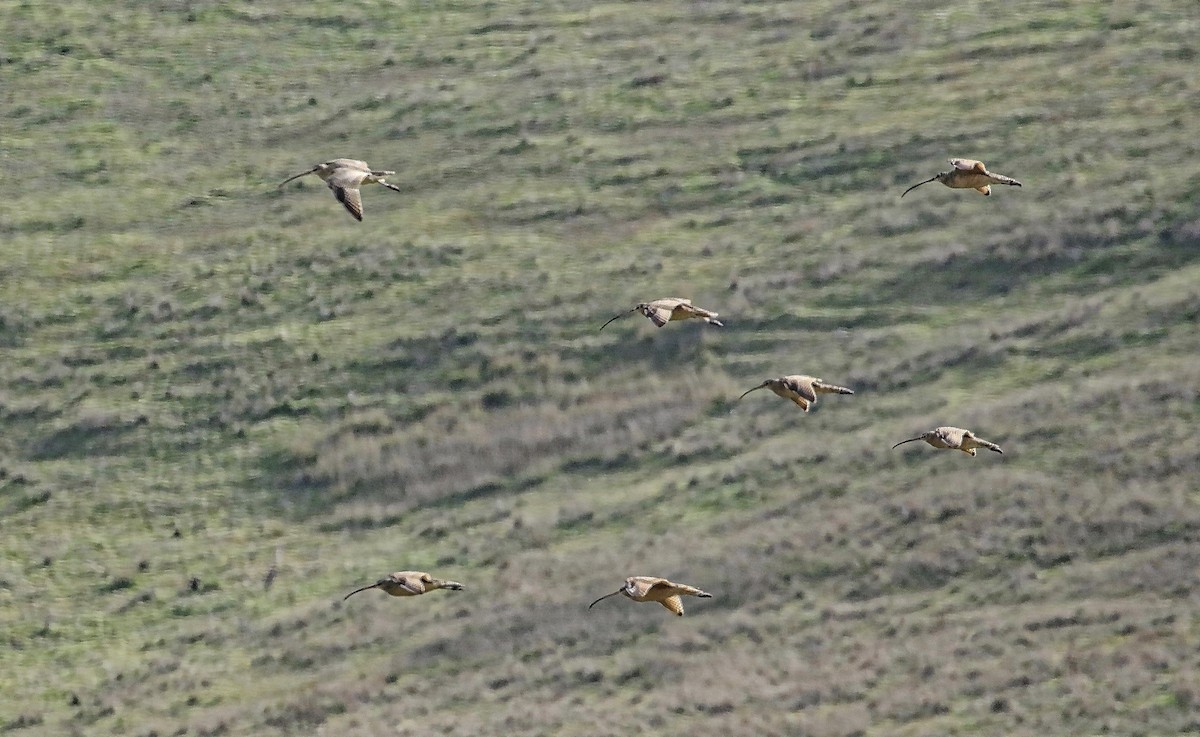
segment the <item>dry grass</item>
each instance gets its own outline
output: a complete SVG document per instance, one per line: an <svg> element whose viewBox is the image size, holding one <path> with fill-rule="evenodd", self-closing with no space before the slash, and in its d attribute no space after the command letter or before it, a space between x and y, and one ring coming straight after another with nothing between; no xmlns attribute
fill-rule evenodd
<svg viewBox="0 0 1200 737"><path fill-rule="evenodd" d="M0 625L7 649L0 684L0 730L15 735L109 734L788 735L1173 734L1197 730L1198 420L1197 316L1196 9L1186 2L1107 4L880 2L622 4L116 3L101 18L88 5L0 2L6 24L4 161L23 186L0 202L0 346ZM404 195L373 192L365 223L352 223L316 182L275 190L283 176L330 156L356 156L395 170ZM672 576L717 593L675 620L654 606L585 607L632 573ZM949 155L979 157L1027 184L987 199L938 187L898 200L902 188L943 168ZM730 403L762 378L797 372L826 376L858 392L803 413L783 402ZM467 592L408 601L343 594L384 571L411 567L464 581ZM729 327L601 322L644 298L678 293L719 311ZM1007 451L976 458L891 443L938 424L971 426Z"/></svg>

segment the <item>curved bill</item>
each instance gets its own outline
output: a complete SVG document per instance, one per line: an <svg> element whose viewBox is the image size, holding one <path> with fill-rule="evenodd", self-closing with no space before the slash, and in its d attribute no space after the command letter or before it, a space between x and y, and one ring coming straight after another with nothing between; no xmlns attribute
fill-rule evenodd
<svg viewBox="0 0 1200 737"><path fill-rule="evenodd" d="M381 584L381 582L377 582L376 584L369 585L356 590L346 595L343 599L343 601L358 593L371 589L378 588Z"/></svg>
<svg viewBox="0 0 1200 737"><path fill-rule="evenodd" d="M279 183L276 188L281 188L285 184L293 180L303 176L317 172L320 168L319 166L315 166L309 170L300 173L292 176Z"/></svg>
<svg viewBox="0 0 1200 737"><path fill-rule="evenodd" d="M924 436L920 436L912 438L900 442L891 447L894 449L900 445L910 442L924 439Z"/></svg>
<svg viewBox="0 0 1200 737"><path fill-rule="evenodd" d="M607 325L616 320L620 318L637 310L639 307L635 307L630 310L622 313L609 320L600 327L601 332Z"/></svg>
<svg viewBox="0 0 1200 737"><path fill-rule="evenodd" d="M751 392L767 387L769 383L765 382L743 393L736 401L739 401Z"/></svg>
<svg viewBox="0 0 1200 737"><path fill-rule="evenodd" d="M620 594L623 590L619 590L612 593L601 597L591 603L588 608L590 610L596 603L612 596Z"/></svg>
<svg viewBox="0 0 1200 737"><path fill-rule="evenodd" d="M918 187L930 182L937 181L939 175L935 175L929 179L918 183L910 187L903 193L902 192L901 199L909 192Z"/></svg>

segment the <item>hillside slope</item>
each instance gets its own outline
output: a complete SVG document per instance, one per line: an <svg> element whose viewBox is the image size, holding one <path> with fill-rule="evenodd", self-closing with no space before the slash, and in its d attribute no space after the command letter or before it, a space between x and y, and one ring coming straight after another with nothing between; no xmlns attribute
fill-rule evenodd
<svg viewBox="0 0 1200 737"><path fill-rule="evenodd" d="M115 2L101 17L89 3L0 0L6 30L0 56L0 157L15 184L0 202L0 626L8 644L0 671L0 730L9 735L707 735L1166 734L1199 730L1200 412L1200 135L1195 2L1098 3L672 2L641 3ZM276 190L284 177L339 155L393 170L404 195L369 186L356 224L314 176ZM619 599L585 607L633 573L667 576L714 592L681 617ZM931 184L899 199L904 188L945 169L948 156L973 156L1025 183L984 197ZM674 294L719 311L727 328L677 322L657 330L639 315L597 328L636 302ZM807 372L856 389L855 396L823 396L808 414L765 391L733 400L766 377ZM468 587L405 600L346 593L396 569L426 569ZM943 423L971 427L1006 451L975 457L897 442Z"/></svg>

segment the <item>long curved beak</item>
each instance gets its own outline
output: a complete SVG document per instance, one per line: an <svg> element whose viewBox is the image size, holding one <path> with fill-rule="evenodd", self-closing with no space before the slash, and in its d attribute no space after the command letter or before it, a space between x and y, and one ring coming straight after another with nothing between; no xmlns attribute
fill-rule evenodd
<svg viewBox="0 0 1200 737"><path fill-rule="evenodd" d="M377 582L376 584L369 585L356 590L347 595L343 599L343 601L358 593L371 589L378 588L381 584L381 582Z"/></svg>
<svg viewBox="0 0 1200 737"><path fill-rule="evenodd" d="M600 331L602 331L607 325L616 320L620 318L637 310L639 307L635 307L630 310L622 313L609 320L601 326Z"/></svg>
<svg viewBox="0 0 1200 737"><path fill-rule="evenodd" d="M601 597L590 604L588 608L589 610L594 607L596 603L612 596L620 594L623 590L619 590L612 593Z"/></svg>
<svg viewBox="0 0 1200 737"><path fill-rule="evenodd" d="M922 435L917 437L911 438L900 442L891 447L894 449L900 445L918 440L922 440L923 439Z"/></svg>
<svg viewBox="0 0 1200 737"><path fill-rule="evenodd" d="M747 395L752 392L759 389L765 388L769 384L766 382L763 383L743 393L736 401L739 401Z"/></svg>
<svg viewBox="0 0 1200 737"><path fill-rule="evenodd" d="M317 172L320 168L319 166L315 166L309 170L300 173L292 176L279 183L276 188L281 188L285 184L293 180L303 176Z"/></svg>
<svg viewBox="0 0 1200 737"><path fill-rule="evenodd" d="M924 184L932 182L938 180L938 174L929 179L918 183L910 187L902 193L901 198L903 198L907 193L920 186Z"/></svg>

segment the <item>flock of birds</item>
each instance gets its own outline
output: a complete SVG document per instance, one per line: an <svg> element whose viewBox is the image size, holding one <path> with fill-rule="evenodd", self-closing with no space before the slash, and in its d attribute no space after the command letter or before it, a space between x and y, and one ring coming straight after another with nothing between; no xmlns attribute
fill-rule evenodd
<svg viewBox="0 0 1200 737"><path fill-rule="evenodd" d="M363 210L360 189L363 185L378 184L397 192L403 191L385 180L395 171L372 169L365 161L340 158L318 164L281 182L278 188L299 177L314 173L325 182L336 198L356 220L363 221ZM629 576L622 588L593 601L589 609L602 600L620 594L636 602L657 602L677 616L685 614L681 596L711 598L712 594L695 587L652 576ZM901 198L917 187L937 181L952 189L973 189L989 197L993 183L1021 187L1017 180L988 170L983 162L969 159L952 158L950 171L937 174L906 189ZM738 400L759 389L769 389L780 397L791 400L806 413L820 394L854 395L854 390L807 375L790 375L766 380L743 393ZM617 319L639 311L659 328L672 321L698 319L722 328L717 312L694 306L690 299L671 297L641 303L605 322L600 331ZM414 596L441 589L464 590L460 582L433 578L427 571L401 571L392 573L373 584L357 589L346 595L343 601L362 591L379 589L392 596ZM938 449L959 450L973 457L980 447L1003 455L1003 450L996 444L977 436L970 430L952 426L942 426L897 443L892 448L911 442L921 440Z"/></svg>

